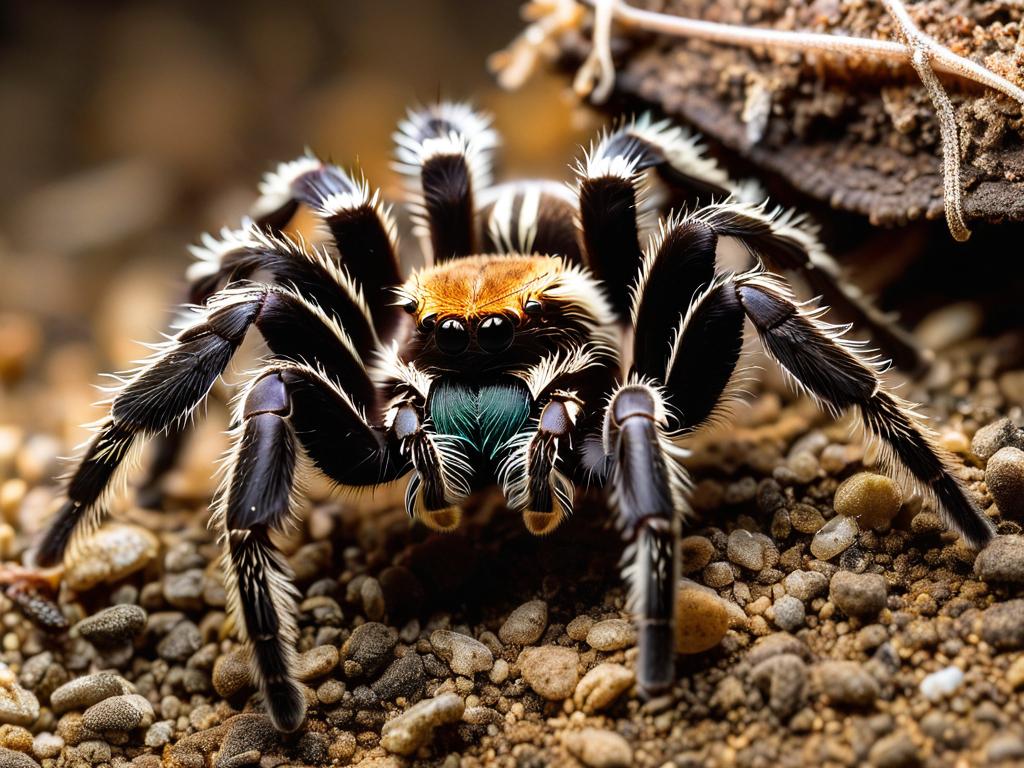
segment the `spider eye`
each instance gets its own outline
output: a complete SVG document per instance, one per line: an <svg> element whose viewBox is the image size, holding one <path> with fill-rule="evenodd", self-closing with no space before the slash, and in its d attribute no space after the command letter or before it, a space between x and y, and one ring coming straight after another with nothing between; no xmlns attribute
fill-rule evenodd
<svg viewBox="0 0 1024 768"><path fill-rule="evenodd" d="M434 329L436 322L436 314L430 314L425 316L421 319L420 323L421 329L428 332Z"/></svg>
<svg viewBox="0 0 1024 768"><path fill-rule="evenodd" d="M514 335L514 328L512 322L506 317L499 315L491 315L483 319L477 328L477 341L482 350L489 353L497 353L505 351L512 343Z"/></svg>
<svg viewBox="0 0 1024 768"><path fill-rule="evenodd" d="M463 322L454 318L450 318L443 321L437 328L435 332L435 338L438 348L446 354L454 355L465 351L469 343L469 334Z"/></svg>
<svg viewBox="0 0 1024 768"><path fill-rule="evenodd" d="M527 316L535 317L540 315L543 309L541 304L538 300L530 299L523 303L523 311Z"/></svg>

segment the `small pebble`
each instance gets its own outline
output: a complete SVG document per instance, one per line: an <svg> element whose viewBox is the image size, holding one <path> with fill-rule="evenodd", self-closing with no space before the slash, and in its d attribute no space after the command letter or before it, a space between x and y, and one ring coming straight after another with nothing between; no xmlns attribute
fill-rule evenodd
<svg viewBox="0 0 1024 768"><path fill-rule="evenodd" d="M97 647L102 648L112 647L130 641L146 627L147 612L137 605L122 604L106 608L77 623L73 629L82 637Z"/></svg>
<svg viewBox="0 0 1024 768"><path fill-rule="evenodd" d="M201 610L204 605L203 595L204 591L204 571L199 568L191 568L180 572L165 574L163 580L163 591L164 597L168 604L181 610Z"/></svg>
<svg viewBox="0 0 1024 768"><path fill-rule="evenodd" d="M130 525L107 525L82 541L81 546L70 550L63 579L68 587L76 591L86 591L102 583L116 581L147 566L156 556L159 550L159 542L151 532L141 527Z"/></svg>
<svg viewBox="0 0 1024 768"><path fill-rule="evenodd" d="M157 645L157 652L161 658L171 661L185 661L202 646L202 636L197 626L191 621L186 620L178 622Z"/></svg>
<svg viewBox="0 0 1024 768"><path fill-rule="evenodd" d="M99 672L74 679L56 689L50 696L50 708L58 715L71 710L83 710L105 699L116 696L134 693L135 687L119 675L109 672Z"/></svg>
<svg viewBox="0 0 1024 768"><path fill-rule="evenodd" d="M1004 417L977 430L971 442L971 452L982 461L987 461L998 451L1006 446L1024 449L1024 431L1017 427L1011 419Z"/></svg>
<svg viewBox="0 0 1024 768"><path fill-rule="evenodd" d="M975 560L974 567L975 574L984 581L998 583L1024 584L1024 536L1020 535L995 536L988 545L980 552Z"/></svg>
<svg viewBox="0 0 1024 768"><path fill-rule="evenodd" d="M1005 447L998 450L988 461L985 472L985 478L988 489L1002 514L1008 517L1019 517L1024 515L1024 450L1014 447Z"/></svg>
<svg viewBox="0 0 1024 768"><path fill-rule="evenodd" d="M364 613L369 620L373 621L379 621L384 617L386 604L382 587L378 580L374 578L367 578L362 584L360 588L360 597Z"/></svg>
<svg viewBox="0 0 1024 768"><path fill-rule="evenodd" d="M577 684L573 697L576 706L586 713L594 713L605 709L634 684L635 678L634 672L621 664L606 662L593 667Z"/></svg>
<svg viewBox="0 0 1024 768"><path fill-rule="evenodd" d="M5 747L0 747L0 765L3 768L40 768L39 764L30 756L22 752L9 749Z"/></svg>
<svg viewBox="0 0 1024 768"><path fill-rule="evenodd" d="M245 651L238 649L217 657L212 672L212 683L216 692L223 698L229 698L240 691L250 686L251 680L250 666Z"/></svg>
<svg viewBox="0 0 1024 768"><path fill-rule="evenodd" d="M337 647L330 645L321 645L299 655L296 661L295 672L297 679L304 682L317 679L328 674L339 664L339 653Z"/></svg>
<svg viewBox="0 0 1024 768"><path fill-rule="evenodd" d="M37 759L43 759L54 758L59 755L65 744L64 740L61 737L49 732L43 732L35 736L33 740L33 753Z"/></svg>
<svg viewBox="0 0 1024 768"><path fill-rule="evenodd" d="M13 672L4 664L0 662L0 724L7 724L23 726L32 725L40 715L40 706L35 694L19 685Z"/></svg>
<svg viewBox="0 0 1024 768"><path fill-rule="evenodd" d="M169 743L174 733L174 722L170 720L154 722L147 730L144 740L145 746L153 748L159 748Z"/></svg>
<svg viewBox="0 0 1024 768"><path fill-rule="evenodd" d="M465 710L465 701L455 693L446 693L439 696L421 701L398 716L386 722L381 731L380 743L387 751L401 755L412 755L420 748L430 742L435 727L459 721Z"/></svg>
<svg viewBox="0 0 1024 768"><path fill-rule="evenodd" d="M729 585L735 580L735 575L729 563L722 561L710 563L705 569L702 574L702 580L707 586L715 589L719 589Z"/></svg>
<svg viewBox="0 0 1024 768"><path fill-rule="evenodd" d="M1016 599L1002 603L998 603L989 607L982 612L981 620L980 633L983 640L998 650L1003 651L1018 650L1024 648L1024 599Z"/></svg>
<svg viewBox="0 0 1024 768"><path fill-rule="evenodd" d="M790 522L793 529L801 533L808 534L813 534L819 531L825 524L825 519L821 512L815 507L809 504L797 503L789 512Z"/></svg>
<svg viewBox="0 0 1024 768"><path fill-rule="evenodd" d="M732 562L754 571L759 571L765 567L765 545L762 539L743 529L737 529L729 535L727 545L727 557Z"/></svg>
<svg viewBox="0 0 1024 768"><path fill-rule="evenodd" d="M914 768L920 764L920 755L917 747L905 731L898 731L881 738L873 745L868 755L870 763L874 768Z"/></svg>
<svg viewBox="0 0 1024 768"><path fill-rule="evenodd" d="M866 619L876 616L886 605L887 593L887 585L884 577L880 574L868 573L859 574L846 571L838 571L831 579L829 591L830 598L835 605L847 615L855 618Z"/></svg>
<svg viewBox="0 0 1024 768"><path fill-rule="evenodd" d="M494 656L488 648L476 639L459 633L446 630L437 630L430 635L431 645L439 657L445 660L456 674L472 677L476 673L489 671L493 667Z"/></svg>
<svg viewBox="0 0 1024 768"><path fill-rule="evenodd" d="M367 677L375 675L390 659L397 642L397 636L388 626L375 622L368 622L357 627L343 645L341 650L346 677Z"/></svg>
<svg viewBox="0 0 1024 768"><path fill-rule="evenodd" d="M831 660L820 663L815 669L821 690L834 704L858 707L866 707L874 704L880 693L878 682L861 664L853 661L841 661Z"/></svg>
<svg viewBox="0 0 1024 768"><path fill-rule="evenodd" d="M889 525L898 512L903 503L903 495L901 489L887 476L866 472L860 472L848 478L839 485L834 496L834 507L837 513L846 517L856 518L862 529L873 529L882 528Z"/></svg>
<svg viewBox="0 0 1024 768"><path fill-rule="evenodd" d="M547 645L546 646L525 648L519 655L517 663L524 680L536 693L548 700L562 700L573 695L579 679L578 673L579 655L574 649Z"/></svg>
<svg viewBox="0 0 1024 768"><path fill-rule="evenodd" d="M586 615L582 615L574 618L566 627L566 632L569 638L575 641L580 642L585 641L587 634L595 622L592 617Z"/></svg>
<svg viewBox="0 0 1024 768"><path fill-rule="evenodd" d="M513 611L499 629L498 635L503 644L522 646L530 645L541 639L548 622L548 604L542 600L532 600L521 605Z"/></svg>
<svg viewBox="0 0 1024 768"><path fill-rule="evenodd" d="M963 683L964 675L962 670L954 666L950 666L926 676L921 682L919 688L922 695L930 701L936 702L951 695Z"/></svg>
<svg viewBox="0 0 1024 768"><path fill-rule="evenodd" d="M797 711L805 702L808 676L807 666L800 656L790 653L784 653L763 660L750 671L751 680L762 690L769 694L769 706L776 715L782 718L787 718Z"/></svg>
<svg viewBox="0 0 1024 768"><path fill-rule="evenodd" d="M680 550L681 570L682 574L690 574L702 570L711 560L715 553L715 549L710 540L703 536L686 536L680 542Z"/></svg>
<svg viewBox="0 0 1024 768"><path fill-rule="evenodd" d="M638 640L636 630L632 622L624 619L607 619L594 624L587 633L586 643L596 650L608 652L634 646Z"/></svg>
<svg viewBox="0 0 1024 768"><path fill-rule="evenodd" d="M628 768L633 765L633 750L623 736L615 732L597 728L586 728L579 731L570 731L563 734L562 740L567 750L588 768Z"/></svg>
<svg viewBox="0 0 1024 768"><path fill-rule="evenodd" d="M408 651L405 655L391 663L380 677L370 687L380 700L388 701L401 697L409 699L418 696L423 690L427 680L423 660L419 654Z"/></svg>
<svg viewBox="0 0 1024 768"><path fill-rule="evenodd" d="M729 612L723 600L711 591L695 585L691 586L683 585L676 594L676 649L678 653L689 654L701 653L717 646L725 635L729 627Z"/></svg>
<svg viewBox="0 0 1024 768"><path fill-rule="evenodd" d="M828 590L829 582L825 575L816 571L796 570L787 574L784 583L787 593L800 600L806 602L824 594Z"/></svg>
<svg viewBox="0 0 1024 768"><path fill-rule="evenodd" d="M837 515L823 526L814 536L810 544L810 550L813 555L820 560L827 561L839 555L855 543L859 530L858 524L853 518Z"/></svg>
<svg viewBox="0 0 1024 768"><path fill-rule="evenodd" d="M91 731L101 733L110 731L125 732L140 728L145 728L152 724L154 716L153 707L146 698L137 694L125 694L104 699L88 708L83 715L82 724Z"/></svg>
<svg viewBox="0 0 1024 768"><path fill-rule="evenodd" d="M777 626L784 631L795 631L805 623L805 607L802 601L792 595L784 595L774 602L773 606L774 620Z"/></svg>

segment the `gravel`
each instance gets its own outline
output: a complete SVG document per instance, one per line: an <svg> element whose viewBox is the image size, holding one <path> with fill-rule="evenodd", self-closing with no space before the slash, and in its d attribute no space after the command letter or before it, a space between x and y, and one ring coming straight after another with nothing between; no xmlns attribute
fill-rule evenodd
<svg viewBox="0 0 1024 768"><path fill-rule="evenodd" d="M879 683L860 663L844 660L834 660L820 663L815 670L820 690L830 701L839 706L868 707L875 703L880 693Z"/></svg>
<svg viewBox="0 0 1024 768"><path fill-rule="evenodd" d="M869 619L877 615L886 606L887 588L885 578L879 574L869 573L853 573L846 571L839 571L832 577L829 587L829 596L836 606L848 616L861 619Z"/></svg>
<svg viewBox="0 0 1024 768"><path fill-rule="evenodd" d="M722 640L729 627L729 612L724 601L712 592L695 585L683 585L677 594L676 609L677 622L676 627L677 636L676 647L677 651L684 654L692 654L701 653L717 646Z"/></svg>
<svg viewBox="0 0 1024 768"><path fill-rule="evenodd" d="M470 677L481 672L486 672L492 668L494 661L494 656L488 648L476 639L459 633L446 630L437 630L430 635L430 642L437 655L448 663L454 673Z"/></svg>
<svg viewBox="0 0 1024 768"><path fill-rule="evenodd" d="M542 600L532 600L521 605L513 611L499 629L498 636L502 642L508 645L524 646L534 644L541 638L548 624L548 607L546 602Z"/></svg>
<svg viewBox="0 0 1024 768"><path fill-rule="evenodd" d="M548 700L560 700L568 698L573 695L579 680L578 670L579 662L579 653L573 649L555 646L542 646L524 649L519 655L517 663L524 681L538 694Z"/></svg>
<svg viewBox="0 0 1024 768"><path fill-rule="evenodd" d="M424 689L427 680L422 657L413 652L407 652L404 656L391 663L380 677L370 687L380 700L391 700L401 697L414 700Z"/></svg>
<svg viewBox="0 0 1024 768"><path fill-rule="evenodd" d="M341 652L346 675L355 678L373 676L388 662L397 643L397 633L387 626L377 622L367 622L355 628L342 647Z"/></svg>
<svg viewBox="0 0 1024 768"><path fill-rule="evenodd" d="M453 693L447 693L420 702L393 719L385 723L381 732L380 745L390 752L401 755L411 755L430 741L435 728L459 721L465 710L465 702L461 697Z"/></svg>
<svg viewBox="0 0 1024 768"><path fill-rule="evenodd" d="M997 649L1003 651L1024 649L1024 599L1016 599L989 607L982 613L980 633L983 640Z"/></svg>
<svg viewBox="0 0 1024 768"><path fill-rule="evenodd" d="M82 620L75 625L74 631L97 647L103 648L116 646L132 640L145 628L147 620L147 611L136 605L122 604L106 608Z"/></svg>
<svg viewBox="0 0 1024 768"><path fill-rule="evenodd" d="M146 728L152 724L154 717L153 707L146 698L137 694L126 694L107 698L89 707L83 714L82 724L91 731L101 733L113 731L118 732L130 731L137 728Z"/></svg>
<svg viewBox="0 0 1024 768"><path fill-rule="evenodd" d="M584 675L577 685L573 695L574 702L582 711L590 713L601 711L609 706L620 696L633 685L635 678L634 672L621 664L606 662L594 667Z"/></svg>
<svg viewBox="0 0 1024 768"><path fill-rule="evenodd" d="M978 555L974 564L974 571L977 576L986 582L1018 584L1024 583L1024 536L1018 535L996 536Z"/></svg>
<svg viewBox="0 0 1024 768"><path fill-rule="evenodd" d="M1003 515L1018 518L1024 515L1024 451L1016 447L1003 447L990 457L986 466L985 479L989 490L999 510Z"/></svg>
<svg viewBox="0 0 1024 768"><path fill-rule="evenodd" d="M596 623L590 628L586 636L586 643L596 650L608 652L627 648L637 644L637 633L633 622L623 619L608 619Z"/></svg>
<svg viewBox="0 0 1024 768"><path fill-rule="evenodd" d="M857 519L861 528L874 529L887 527L899 511L903 503L903 495L898 485L889 477L861 471L841 483L835 492L834 507L838 514Z"/></svg>
<svg viewBox="0 0 1024 768"><path fill-rule="evenodd" d="M859 526L853 518L842 516L837 516L825 524L820 530L816 532L810 544L810 551L818 559L828 561L838 556L855 543L859 532Z"/></svg>
<svg viewBox="0 0 1024 768"><path fill-rule="evenodd" d="M56 689L50 696L50 706L57 715L72 710L83 710L109 697L133 693L136 687L119 675L108 672L101 672L76 678Z"/></svg>
<svg viewBox="0 0 1024 768"><path fill-rule="evenodd" d="M569 731L563 737L563 743L569 752L589 768L629 768L633 763L633 751L626 739L618 733L602 729L589 728L579 731Z"/></svg>

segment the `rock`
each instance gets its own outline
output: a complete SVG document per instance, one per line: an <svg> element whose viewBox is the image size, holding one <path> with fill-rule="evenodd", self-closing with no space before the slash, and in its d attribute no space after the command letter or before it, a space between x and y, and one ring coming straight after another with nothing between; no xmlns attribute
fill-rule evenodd
<svg viewBox="0 0 1024 768"><path fill-rule="evenodd" d="M1024 450L1024 431L1020 430L1009 418L1002 418L977 430L971 442L971 452L982 461L987 461L1001 449L1008 446Z"/></svg>
<svg viewBox="0 0 1024 768"><path fill-rule="evenodd" d="M779 718L788 718L804 705L808 676L806 664L800 656L790 653L784 653L764 660L751 669L751 680L763 691L769 693L769 706Z"/></svg>
<svg viewBox="0 0 1024 768"><path fill-rule="evenodd" d="M165 720L156 722L148 728L144 738L144 742L147 747L156 748L162 747L169 743L174 733L174 722L170 720Z"/></svg>
<svg viewBox="0 0 1024 768"><path fill-rule="evenodd" d="M1024 599L1017 599L993 605L983 611L981 619L980 633L983 640L999 650L1004 651L1024 648Z"/></svg>
<svg viewBox="0 0 1024 768"><path fill-rule="evenodd" d="M792 632L804 625L805 619L805 608L803 602L791 595L784 595L774 602L773 606L774 620L781 630Z"/></svg>
<svg viewBox="0 0 1024 768"><path fill-rule="evenodd" d="M566 627L566 633L569 638L577 642L585 641L586 637L595 621L592 617L585 615L580 615L571 620Z"/></svg>
<svg viewBox="0 0 1024 768"><path fill-rule="evenodd" d="M431 645L439 657L445 660L456 674L472 677L476 673L489 671L493 665L494 659L492 652L479 641L466 635L446 630L435 630L430 637Z"/></svg>
<svg viewBox="0 0 1024 768"><path fill-rule="evenodd" d="M586 713L594 713L602 710L608 706L633 685L635 678L633 671L620 664L606 662L597 665L584 675L577 685L573 697L576 706Z"/></svg>
<svg viewBox="0 0 1024 768"><path fill-rule="evenodd" d="M700 571L709 564L715 553L715 548L711 541L703 536L686 536L680 542L681 573L690 574Z"/></svg>
<svg viewBox="0 0 1024 768"><path fill-rule="evenodd" d="M56 661L53 652L45 651L28 658L23 665L19 677L21 684L33 692L41 700L48 700L53 691L68 681L68 673L64 666Z"/></svg>
<svg viewBox="0 0 1024 768"><path fill-rule="evenodd" d="M876 529L888 526L899 511L903 503L903 495L901 490L889 477L869 472L860 472L848 478L839 485L834 495L834 507L837 513L846 517L856 518L862 529Z"/></svg>
<svg viewBox="0 0 1024 768"><path fill-rule="evenodd" d="M202 646L202 636L197 626L191 621L186 620L178 622L157 645L157 652L160 657L169 661L185 661Z"/></svg>
<svg viewBox="0 0 1024 768"><path fill-rule="evenodd" d="M376 680L370 687L380 700L393 700L399 697L414 698L421 694L426 683L426 675L422 658L416 653L411 651L390 664L378 680Z"/></svg>
<svg viewBox="0 0 1024 768"><path fill-rule="evenodd" d="M814 557L824 561L829 560L839 555L855 543L859 530L858 524L853 518L837 515L823 526L814 536L810 544L810 550Z"/></svg>
<svg viewBox="0 0 1024 768"><path fill-rule="evenodd" d="M1000 511L1005 517L1019 517L1024 515L1024 451L1016 447L1005 447L998 450L988 461L985 472L985 478L988 489Z"/></svg>
<svg viewBox="0 0 1024 768"><path fill-rule="evenodd" d="M722 561L710 563L705 569L702 574L703 582L709 587L715 589L719 589L729 585L735 580L735 575L729 563Z"/></svg>
<svg viewBox="0 0 1024 768"><path fill-rule="evenodd" d="M922 695L930 701L939 701L953 693L963 681L964 675L962 670L954 666L950 666L928 675L921 682L919 688Z"/></svg>
<svg viewBox="0 0 1024 768"><path fill-rule="evenodd" d="M988 765L1004 766L1021 765L1024 761L1024 738L1012 733L1002 733L994 736L988 741L985 747L985 754Z"/></svg>
<svg viewBox="0 0 1024 768"><path fill-rule="evenodd" d="M789 573L784 580L784 585L788 594L802 601L807 602L823 594L828 590L829 580L825 575L816 571L796 570Z"/></svg>
<svg viewBox="0 0 1024 768"><path fill-rule="evenodd" d="M634 646L638 640L636 630L632 622L624 619L607 619L594 624L587 633L586 642L593 648L600 651L612 651Z"/></svg>
<svg viewBox="0 0 1024 768"><path fill-rule="evenodd" d="M30 756L22 752L9 749L4 747L0 747L0 765L3 768L40 768L40 765Z"/></svg>
<svg viewBox="0 0 1024 768"><path fill-rule="evenodd" d="M712 592L695 585L683 584L676 595L676 649L678 653L691 654L701 653L717 646L725 635L729 627L729 612L723 600Z"/></svg>
<svg viewBox="0 0 1024 768"><path fill-rule="evenodd" d="M838 571L832 578L830 584L830 598L837 607L849 616L862 619L874 618L885 606L887 598L887 585L884 577L880 574L868 573L859 574L846 571Z"/></svg>
<svg viewBox="0 0 1024 768"><path fill-rule="evenodd" d="M93 615L78 622L73 629L81 636L98 648L110 648L129 642L145 628L147 619L147 612L135 604L122 604L106 608Z"/></svg>
<svg viewBox="0 0 1024 768"><path fill-rule="evenodd" d="M631 747L624 737L617 733L602 729L586 728L579 731L570 731L563 734L562 741L567 750L581 762L590 768L628 768L633 765L633 755Z"/></svg>
<svg viewBox="0 0 1024 768"><path fill-rule="evenodd" d="M337 647L330 645L320 645L299 655L296 661L295 672L297 679L304 682L317 679L328 674L339 664L339 653Z"/></svg>
<svg viewBox="0 0 1024 768"><path fill-rule="evenodd" d="M262 754L279 742L279 735L266 715L251 713L244 713L228 719L223 725L224 733L220 749L212 768L238 768L259 762Z"/></svg>
<svg viewBox="0 0 1024 768"><path fill-rule="evenodd" d="M989 544L978 554L974 564L974 573L984 581L1020 584L1024 583L1024 535L1007 535L994 537Z"/></svg>
<svg viewBox="0 0 1024 768"><path fill-rule="evenodd" d="M163 578L163 596L169 605L182 610L199 610L203 608L204 574L202 568L191 568L181 572L173 573L166 573Z"/></svg>
<svg viewBox="0 0 1024 768"><path fill-rule="evenodd" d="M137 694L125 694L107 698L89 707L83 714L82 723L87 729L95 733L116 732L125 732L140 728L146 728L153 723L154 712L151 704L146 698Z"/></svg>
<svg viewBox="0 0 1024 768"><path fill-rule="evenodd" d="M371 577L365 579L362 583L360 589L360 599L365 616L372 621L378 621L384 618L385 610L385 599L383 590L378 580Z"/></svg>
<svg viewBox="0 0 1024 768"><path fill-rule="evenodd" d="M526 648L519 654L518 663L523 679L536 693L548 700L561 700L569 697L573 694L578 682L578 671L579 655L574 649L548 645L546 646Z"/></svg>
<svg viewBox="0 0 1024 768"><path fill-rule="evenodd" d="M247 654L241 648L217 657L212 672L212 683L215 690L222 698L229 698L251 685L251 673Z"/></svg>
<svg viewBox="0 0 1024 768"><path fill-rule="evenodd" d="M737 529L730 534L727 541L727 557L732 562L753 571L759 571L767 566L766 557L766 544L763 536L757 536L743 529Z"/></svg>
<svg viewBox="0 0 1024 768"><path fill-rule="evenodd" d="M36 758L41 759L56 758L61 752L65 745L64 739L54 734L47 732L37 734L33 740L32 750Z"/></svg>
<svg viewBox="0 0 1024 768"><path fill-rule="evenodd" d="M0 662L0 724L6 724L22 726L30 726L40 717L40 707L39 702L35 695L21 686L18 682L13 672L4 664Z"/></svg>
<svg viewBox="0 0 1024 768"><path fill-rule="evenodd" d="M503 658L497 658L489 675L490 681L496 685L504 683L508 678L510 671L510 665Z"/></svg>
<svg viewBox="0 0 1024 768"><path fill-rule="evenodd" d="M800 640L787 632L778 632L763 637L756 641L754 645L746 654L746 661L754 667L767 659L784 654L791 654L796 655L805 661L809 661L812 657L811 650Z"/></svg>
<svg viewBox="0 0 1024 768"><path fill-rule="evenodd" d="M918 748L904 731L897 731L879 739L872 747L869 753L869 761L874 768L913 768L921 764Z"/></svg>
<svg viewBox="0 0 1024 768"><path fill-rule="evenodd" d="M874 704L880 693L879 684L872 675L858 663L853 661L832 661L821 662L816 668L817 677L821 691L835 704L858 707L867 707Z"/></svg>
<svg viewBox="0 0 1024 768"><path fill-rule="evenodd" d="M100 584L116 581L147 566L156 556L159 550L159 543L156 537L146 529L131 525L107 525L82 541L80 546L69 551L63 581L74 591L86 591Z"/></svg>
<svg viewBox="0 0 1024 768"><path fill-rule="evenodd" d="M465 701L455 693L446 693L439 696L422 701L407 710L397 717L385 723L381 731L380 745L388 751L400 755L411 755L431 740L435 727L460 721L465 709Z"/></svg>
<svg viewBox="0 0 1024 768"><path fill-rule="evenodd" d="M396 635L388 626L375 622L367 622L357 627L343 645L341 650L346 676L356 678L373 676L389 661L398 639Z"/></svg>
<svg viewBox="0 0 1024 768"><path fill-rule="evenodd" d="M50 696L50 708L58 715L71 710L84 710L99 702L111 697L135 693L135 687L122 677L111 672L99 672L74 679L56 689Z"/></svg>
<svg viewBox="0 0 1024 768"><path fill-rule="evenodd" d="M548 618L548 607L546 602L542 600L532 600L521 605L513 611L499 629L498 635L503 644L509 645L526 646L537 642L542 636L547 626Z"/></svg>
<svg viewBox="0 0 1024 768"><path fill-rule="evenodd" d="M792 528L800 533L809 534L813 534L819 531L825 524L825 519L821 512L815 507L809 504L799 503L793 506L789 513L790 521Z"/></svg>

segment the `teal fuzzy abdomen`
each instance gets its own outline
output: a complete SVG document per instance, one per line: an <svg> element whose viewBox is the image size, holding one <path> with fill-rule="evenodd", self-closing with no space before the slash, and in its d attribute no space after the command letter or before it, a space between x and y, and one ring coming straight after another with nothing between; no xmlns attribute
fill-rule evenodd
<svg viewBox="0 0 1024 768"><path fill-rule="evenodd" d="M503 377L487 383L472 383L446 378L436 380L431 390L428 407L435 431L439 434L452 435L464 441L467 447L490 460L496 459L504 445L523 427L530 415L532 400L530 393L524 382L514 377Z"/></svg>

